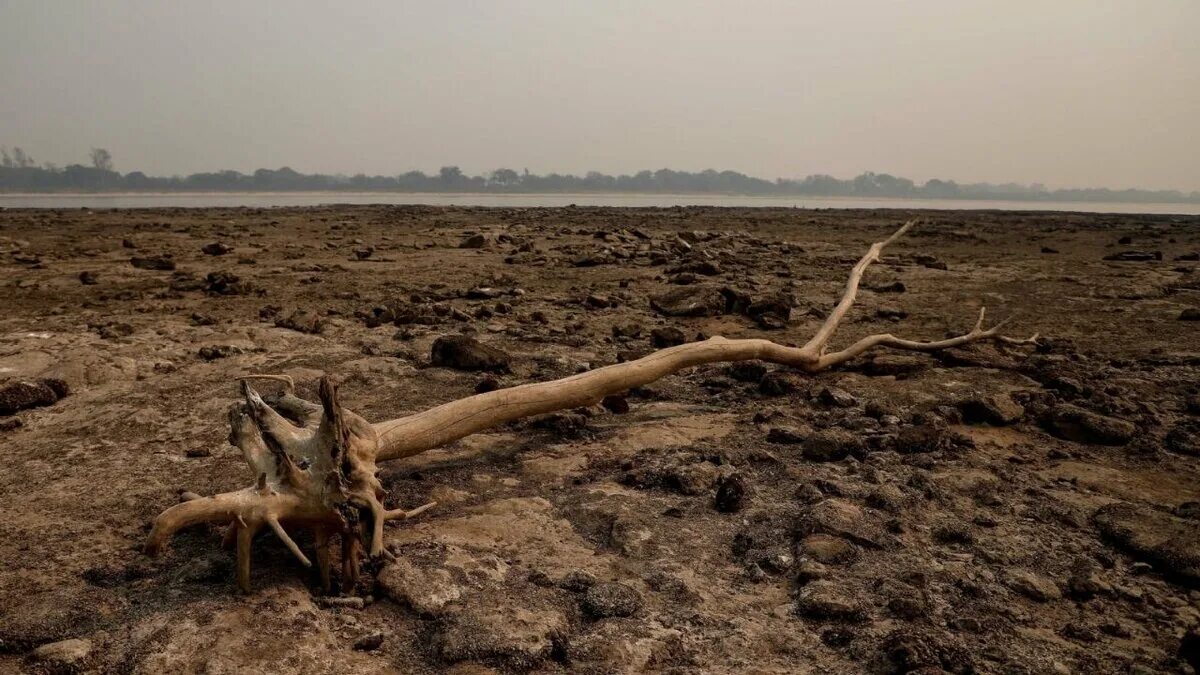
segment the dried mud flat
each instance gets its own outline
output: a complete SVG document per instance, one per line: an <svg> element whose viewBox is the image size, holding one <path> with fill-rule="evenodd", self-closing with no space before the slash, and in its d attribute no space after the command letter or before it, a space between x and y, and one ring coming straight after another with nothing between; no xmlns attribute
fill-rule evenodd
<svg viewBox="0 0 1200 675"><path fill-rule="evenodd" d="M771 209L512 209L334 206L308 209L0 210L0 406L23 409L0 419L0 670L43 672L369 673L382 672L907 672L1061 673L1192 672L1200 664L1200 321L1200 219L1192 217L982 212L826 211ZM487 388L565 376L702 334L804 343L839 296L849 269L866 248L912 216L925 220L873 267L836 345L875 331L928 340L970 328L981 302L996 317L1017 314L1010 333L1046 337L1037 350L975 346L934 356L882 352L813 378L755 364L697 367L600 406L510 425L383 468L392 507L440 502L418 519L387 527L394 563L370 565L354 599L319 597L315 580L271 534L255 542L254 594L240 596L218 527L184 531L157 560L139 551L153 517L187 490L207 495L247 485L253 479L226 437L236 375L290 373L310 399L320 372L337 375L345 404L372 420L388 419ZM464 333L505 352L496 374L431 365L431 345L439 336ZM650 300L673 289L707 316L667 317Z"/></svg>

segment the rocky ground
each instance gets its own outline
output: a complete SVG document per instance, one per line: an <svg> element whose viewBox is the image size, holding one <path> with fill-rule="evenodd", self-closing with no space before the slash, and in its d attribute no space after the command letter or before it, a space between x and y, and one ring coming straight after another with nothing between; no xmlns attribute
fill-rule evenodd
<svg viewBox="0 0 1200 675"><path fill-rule="evenodd" d="M1191 673L1200 667L1200 218L1056 213L843 211L772 209L509 209L333 206L308 209L0 211L0 514L0 671L121 673L720 672ZM864 251L911 216L925 221L873 267L835 345L878 331L926 340L969 329L981 303L996 317L1014 316L1012 335L1042 334L1038 348L978 346L939 354L879 353L813 378L759 363L699 367L592 407L510 425L382 468L391 507L440 503L414 521L388 524L392 562L370 564L359 587L330 598L270 533L255 542L254 593L240 595L216 526L184 531L157 560L140 552L152 518L187 490L206 495L248 485L253 478L226 437L236 375L289 373L311 399L320 372L336 375L346 404L376 422L490 388L561 377L699 336L758 337L803 344L841 293L848 270Z"/></svg>

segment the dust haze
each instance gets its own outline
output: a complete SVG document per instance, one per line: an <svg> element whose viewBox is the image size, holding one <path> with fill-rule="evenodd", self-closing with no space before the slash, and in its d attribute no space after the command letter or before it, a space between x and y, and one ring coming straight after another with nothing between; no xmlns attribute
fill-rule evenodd
<svg viewBox="0 0 1200 675"><path fill-rule="evenodd" d="M650 6L624 2L371 3L271 2L244 4L5 2L0 12L0 145L22 146L39 160L60 165L85 161L89 147L109 148L122 168L160 175L287 166L306 172L394 174L455 164L472 174L503 167L548 172L729 169L771 178L825 173L845 177L872 170L910 177L1073 186L1194 190L1200 188L1200 143L1194 130L1200 115L1200 4L1187 0L1145 4L1062 1L994 4L930 1L910 3L660 2Z"/></svg>

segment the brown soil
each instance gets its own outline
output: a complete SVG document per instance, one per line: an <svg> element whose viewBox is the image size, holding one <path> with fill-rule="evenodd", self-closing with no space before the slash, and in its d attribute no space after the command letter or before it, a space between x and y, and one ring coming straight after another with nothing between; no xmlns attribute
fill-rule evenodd
<svg viewBox="0 0 1200 675"><path fill-rule="evenodd" d="M60 401L0 421L0 670L127 672L712 672L1188 672L1200 639L1186 637L1200 622L1200 468L1196 453L1200 322L1178 319L1200 303L1198 262L1175 259L1200 250L1198 217L981 212L819 211L776 209L513 209L333 206L307 209L0 211L0 380L58 378L71 389ZM158 560L139 551L151 521L185 489L206 495L248 485L252 478L226 438L236 375L290 373L310 399L320 372L339 377L344 404L376 422L470 394L489 376L502 386L560 377L651 349L651 328L803 343L840 294L848 269L868 246L914 215L927 219L866 274L865 287L835 344L876 332L931 339L970 328L980 303L996 318L1016 314L1010 334L1046 336L1039 350L972 347L937 357L890 354L807 379L718 365L694 369L631 393L623 415L598 407L502 428L382 468L391 507L441 502L415 521L389 524L387 536L398 563L370 565L358 590L363 607L318 597L316 581L271 534L255 542L254 594L239 595L218 527L186 530ZM649 297L671 288L668 269L685 262L717 264L696 282L733 287L756 299L791 292L796 303L786 328L768 331L742 314L668 319L651 309ZM428 366L437 336L470 332L512 356L511 371L494 375ZM1064 403L1136 426L1113 446L1055 438L1046 420ZM969 424L988 400L1016 415L990 424ZM1104 261L1127 250L1162 251L1161 260ZM853 450L837 461L808 460L840 442ZM499 297L468 299L476 287L499 289ZM458 248L472 234L484 234L482 248ZM169 255L176 271L142 261ZM215 242L233 249L217 256L201 251Z"/></svg>

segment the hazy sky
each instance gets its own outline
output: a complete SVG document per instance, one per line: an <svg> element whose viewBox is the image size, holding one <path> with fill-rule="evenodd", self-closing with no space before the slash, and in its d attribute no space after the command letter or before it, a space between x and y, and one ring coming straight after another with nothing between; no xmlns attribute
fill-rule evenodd
<svg viewBox="0 0 1200 675"><path fill-rule="evenodd" d="M541 172L732 169L770 178L825 173L847 178L866 169L923 179L1042 182L1048 185L1200 189L1200 0L995 0L760 2L741 0L395 2L233 2L0 0L0 145L20 145L39 161L83 163L91 146L109 148L119 169L161 174L287 166L303 171L394 174L456 163L471 174L504 166Z"/></svg>

